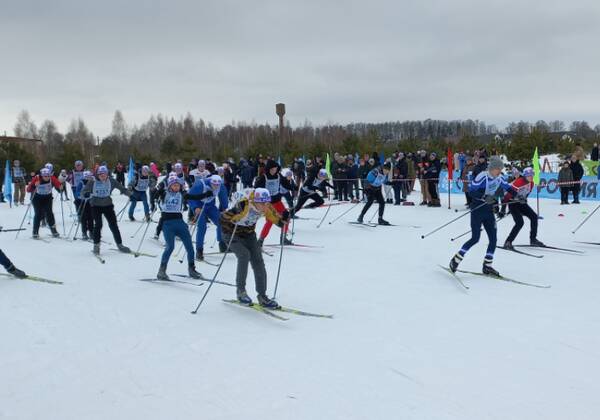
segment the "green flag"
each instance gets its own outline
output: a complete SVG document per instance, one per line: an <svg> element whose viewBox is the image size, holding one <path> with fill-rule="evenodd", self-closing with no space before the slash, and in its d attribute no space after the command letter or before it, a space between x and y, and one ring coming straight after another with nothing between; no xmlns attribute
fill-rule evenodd
<svg viewBox="0 0 600 420"><path fill-rule="evenodd" d="M539 185L540 179L540 168L538 152L538 148L536 147L533 157L533 164L534 176L533 181L535 186Z"/></svg>
<svg viewBox="0 0 600 420"><path fill-rule="evenodd" d="M329 153L327 153L326 156L326 168L325 168L329 178L331 179L332 178L330 169L331 167L331 165Z"/></svg>

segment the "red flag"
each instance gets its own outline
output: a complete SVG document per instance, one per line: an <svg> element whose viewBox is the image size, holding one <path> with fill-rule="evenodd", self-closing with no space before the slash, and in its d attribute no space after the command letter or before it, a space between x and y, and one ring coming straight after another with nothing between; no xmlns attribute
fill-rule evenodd
<svg viewBox="0 0 600 420"><path fill-rule="evenodd" d="M447 162L448 174L448 178L451 182L453 179L453 155L451 149L452 148L448 148L447 155Z"/></svg>

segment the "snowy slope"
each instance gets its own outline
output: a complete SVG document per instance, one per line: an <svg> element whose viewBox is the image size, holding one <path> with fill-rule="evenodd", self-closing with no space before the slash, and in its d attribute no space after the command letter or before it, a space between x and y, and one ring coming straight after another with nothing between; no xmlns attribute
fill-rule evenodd
<svg viewBox="0 0 600 420"><path fill-rule="evenodd" d="M498 250L495 265L500 272L520 280L551 284L551 289L536 289L475 276L462 276L472 288L467 293L436 264L446 264L462 242L448 239L469 229L467 217L422 241L420 235L459 215L452 210L386 206L386 218L395 224L423 226L366 228L347 224L360 210L356 208L344 219L316 230L317 220L297 220L295 242L325 247L321 249L285 248L278 298L281 304L310 311L336 314L333 320L292 316L284 323L254 311L221 303L221 298L234 298L233 288L216 284L197 315L190 315L206 287L138 282L157 273L159 258L135 258L102 248L107 262L104 266L91 256L91 244L54 240L49 244L29 240L31 227L16 240L13 233L0 233L0 245L18 265L29 273L65 281L63 286L0 278L0 419L436 419L596 419L600 411L597 378L600 373L599 311L600 285L596 276L600 247L574 245L573 239L600 241L599 214L574 237L570 232L596 204L562 207L555 201L543 201L539 238L549 244L585 249L583 256L544 252L545 258L538 260ZM17 227L26 209L1 207L0 220L4 228ZM486 241L470 251L461 268L480 270ZM137 248L138 240L129 238L140 224L123 221L121 226L125 244ZM235 257L228 257L218 279L234 282ZM278 255L266 258L272 294ZM499 238L503 242L513 222L509 217L499 223ZM326 209L301 211L301 217L320 218ZM148 239L142 250L159 254L162 248ZM172 259L168 273L185 273L185 267ZM211 276L216 268L202 263L198 268L206 276ZM330 219L349 207L332 206ZM209 229L206 252L213 242L214 228ZM527 242L528 224L516 242ZM274 227L267 242L274 243L279 230ZM60 202L55 202L55 210L60 227ZM125 201L114 195L117 210ZM252 274L247 289L254 296ZM105 225L104 239L113 241Z"/></svg>

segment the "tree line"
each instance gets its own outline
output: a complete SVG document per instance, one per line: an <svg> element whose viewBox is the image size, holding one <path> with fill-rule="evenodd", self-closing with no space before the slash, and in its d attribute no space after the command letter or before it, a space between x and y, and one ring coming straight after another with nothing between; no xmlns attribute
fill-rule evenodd
<svg viewBox="0 0 600 420"><path fill-rule="evenodd" d="M76 159L82 159L88 164L105 161L112 166L119 161L127 162L130 156L141 162L163 162L181 159L185 161L200 157L209 157L218 163L230 157L235 159L261 155L277 157L280 149L283 162L288 163L298 156L313 157L335 152L364 154L378 151L388 156L396 150L411 152L423 149L444 155L449 146L455 151L473 151L483 148L494 149L512 159L524 160L530 159L536 146L543 153L571 154L578 144L588 151L600 136L600 123L593 128L585 121L574 121L567 127L563 121L511 122L503 130L479 120L433 120L374 123L328 124L314 127L309 121L293 128L288 122L281 133L277 124L236 122L218 128L202 119L195 119L190 113L177 119L159 114L153 115L141 125L128 125L121 111L114 112L110 134L102 139L95 136L81 118L73 120L63 134L54 121L46 120L38 126L25 109L18 116L14 129L15 137L42 139L44 145L45 159L63 167L70 167ZM0 159L20 157L30 167L43 164L17 146L1 145Z"/></svg>

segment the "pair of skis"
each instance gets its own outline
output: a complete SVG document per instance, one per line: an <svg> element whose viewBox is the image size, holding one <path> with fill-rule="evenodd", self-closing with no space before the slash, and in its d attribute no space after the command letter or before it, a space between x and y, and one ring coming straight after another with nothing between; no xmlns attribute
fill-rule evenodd
<svg viewBox="0 0 600 420"><path fill-rule="evenodd" d="M469 290L469 286L466 285L457 273L469 274L474 275L481 276L503 281L509 282L526 286L538 288L542 288L546 289L551 287L551 285L543 285L521 281L506 277L501 275L497 276L486 274L479 272L463 270L457 270L456 272L452 272L449 267L439 265L439 267L452 275L465 290Z"/></svg>
<svg viewBox="0 0 600 420"><path fill-rule="evenodd" d="M238 306L245 308L251 309L266 315L273 318L283 321L289 320L290 319L280 315L276 312L281 312L296 315L309 317L324 318L332 319L334 315L328 315L308 312L292 308L285 307L281 306L276 309L269 309L265 308L258 304L254 303L251 305L246 305L241 303L237 300L233 299L223 299L223 302Z"/></svg>

